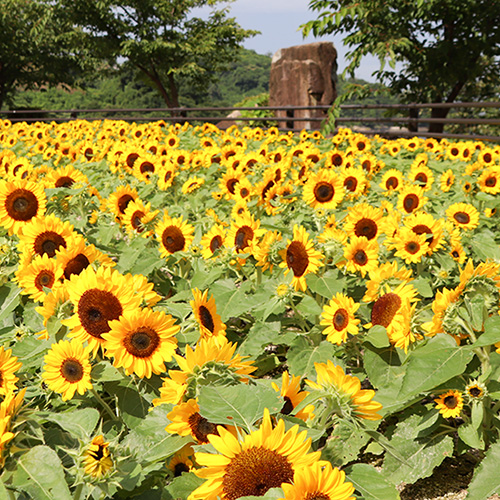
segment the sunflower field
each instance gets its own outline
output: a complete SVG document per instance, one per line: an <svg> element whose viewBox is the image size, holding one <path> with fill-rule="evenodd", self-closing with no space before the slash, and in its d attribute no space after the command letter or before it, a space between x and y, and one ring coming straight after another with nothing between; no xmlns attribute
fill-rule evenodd
<svg viewBox="0 0 500 500"><path fill-rule="evenodd" d="M286 135L275 129L180 125L77 120L66 123L0 123L0 499L66 499L228 500L260 498L295 500L399 499L401 489L431 475L439 465L464 456L474 464L467 499L482 500L500 491L500 235L497 229L500 200L500 146L491 143L437 140L369 138L344 128L331 138L312 131Z"/></svg>

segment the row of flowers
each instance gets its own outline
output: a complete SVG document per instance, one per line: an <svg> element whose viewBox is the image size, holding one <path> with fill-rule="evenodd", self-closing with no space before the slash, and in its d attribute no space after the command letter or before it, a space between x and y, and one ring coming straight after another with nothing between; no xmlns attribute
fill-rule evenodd
<svg viewBox="0 0 500 500"><path fill-rule="evenodd" d="M392 486L424 477L446 457L474 448L487 454L497 440L497 374L499 337L496 333L500 283L500 257L495 229L500 181L500 148L479 142L453 142L418 139L371 139L344 129L330 139L318 133L282 134L276 129L218 129L213 126L168 126L162 122L140 125L108 121L55 124L14 124L4 121L0 133L0 217L2 250L3 346L0 354L3 482L15 491L27 491L15 466L50 447L67 476L64 487L74 494L133 495L159 486L173 494L190 490L189 499L233 499L277 491L285 498L352 498L354 487L337 467L348 465L348 477L357 478L352 462L369 447L382 456L384 473L371 472L370 482ZM407 442L398 443L398 432L419 415L424 436L443 452L431 461L429 470L403 472L391 460L406 464ZM53 437L62 415L76 411L89 423L84 436L62 427L76 441L69 445ZM410 375L436 361L436 351L450 356L439 370L423 380L410 380ZM152 448L165 440L165 451L148 460L133 446L142 432ZM249 389L255 398L239 409L226 403L228 395L243 399ZM349 445L338 443L342 432L356 437ZM140 464L142 472L130 483L132 464ZM454 447L451 436L459 436L460 447ZM385 423L395 417L396 431Z"/></svg>

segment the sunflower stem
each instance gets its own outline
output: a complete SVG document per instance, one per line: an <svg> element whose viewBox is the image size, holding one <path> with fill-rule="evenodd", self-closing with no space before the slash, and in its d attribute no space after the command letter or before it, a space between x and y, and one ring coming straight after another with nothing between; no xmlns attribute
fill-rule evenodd
<svg viewBox="0 0 500 500"><path fill-rule="evenodd" d="M79 483L81 484L78 484L75 490L75 492L73 496L73 500L80 500L81 494L83 490L84 483Z"/></svg>
<svg viewBox="0 0 500 500"><path fill-rule="evenodd" d="M120 420L118 416L113 412L111 408L97 392L93 387L91 391L94 396L108 414L113 420L118 421Z"/></svg>
<svg viewBox="0 0 500 500"><path fill-rule="evenodd" d="M307 324L306 320L298 310L293 301L293 297L289 302L294 313L294 316L296 316L301 328L303 332L307 332L308 331Z"/></svg>

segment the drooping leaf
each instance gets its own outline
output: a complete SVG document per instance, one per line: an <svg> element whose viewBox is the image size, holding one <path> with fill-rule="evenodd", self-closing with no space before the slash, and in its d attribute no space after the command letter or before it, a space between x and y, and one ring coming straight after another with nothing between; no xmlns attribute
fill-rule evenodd
<svg viewBox="0 0 500 500"><path fill-rule="evenodd" d="M500 493L500 476L498 473L498 465L500 462L500 442L494 442L486 453L486 455L477 468L470 483L468 490L467 500L483 500L489 498L496 493Z"/></svg>
<svg viewBox="0 0 500 500"><path fill-rule="evenodd" d="M334 358L335 350L334 345L327 341L323 341L317 346L312 345L305 337L298 337L291 345L287 355L289 370L291 374L299 376L310 376L314 371L314 362L324 363ZM340 360L336 360L335 364L340 364Z"/></svg>
<svg viewBox="0 0 500 500"><path fill-rule="evenodd" d="M86 408L82 409L74 409L69 412L63 413L48 413L45 417L46 420L56 423L62 428L74 436L84 441L88 441L99 420L100 416L98 410L91 408Z"/></svg>
<svg viewBox="0 0 500 500"><path fill-rule="evenodd" d="M346 470L347 475L346 480L352 483L356 490L364 500L399 500L400 496L394 485L390 482L378 471L371 465L359 463L354 465Z"/></svg>

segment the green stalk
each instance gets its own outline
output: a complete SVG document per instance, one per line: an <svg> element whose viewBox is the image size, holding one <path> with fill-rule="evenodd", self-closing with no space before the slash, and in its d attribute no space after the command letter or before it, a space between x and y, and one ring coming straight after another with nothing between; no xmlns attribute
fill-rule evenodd
<svg viewBox="0 0 500 500"><path fill-rule="evenodd" d="M97 392L93 387L91 391L94 396L108 414L113 420L117 421L121 420L116 416L118 415L114 414L111 408Z"/></svg>

